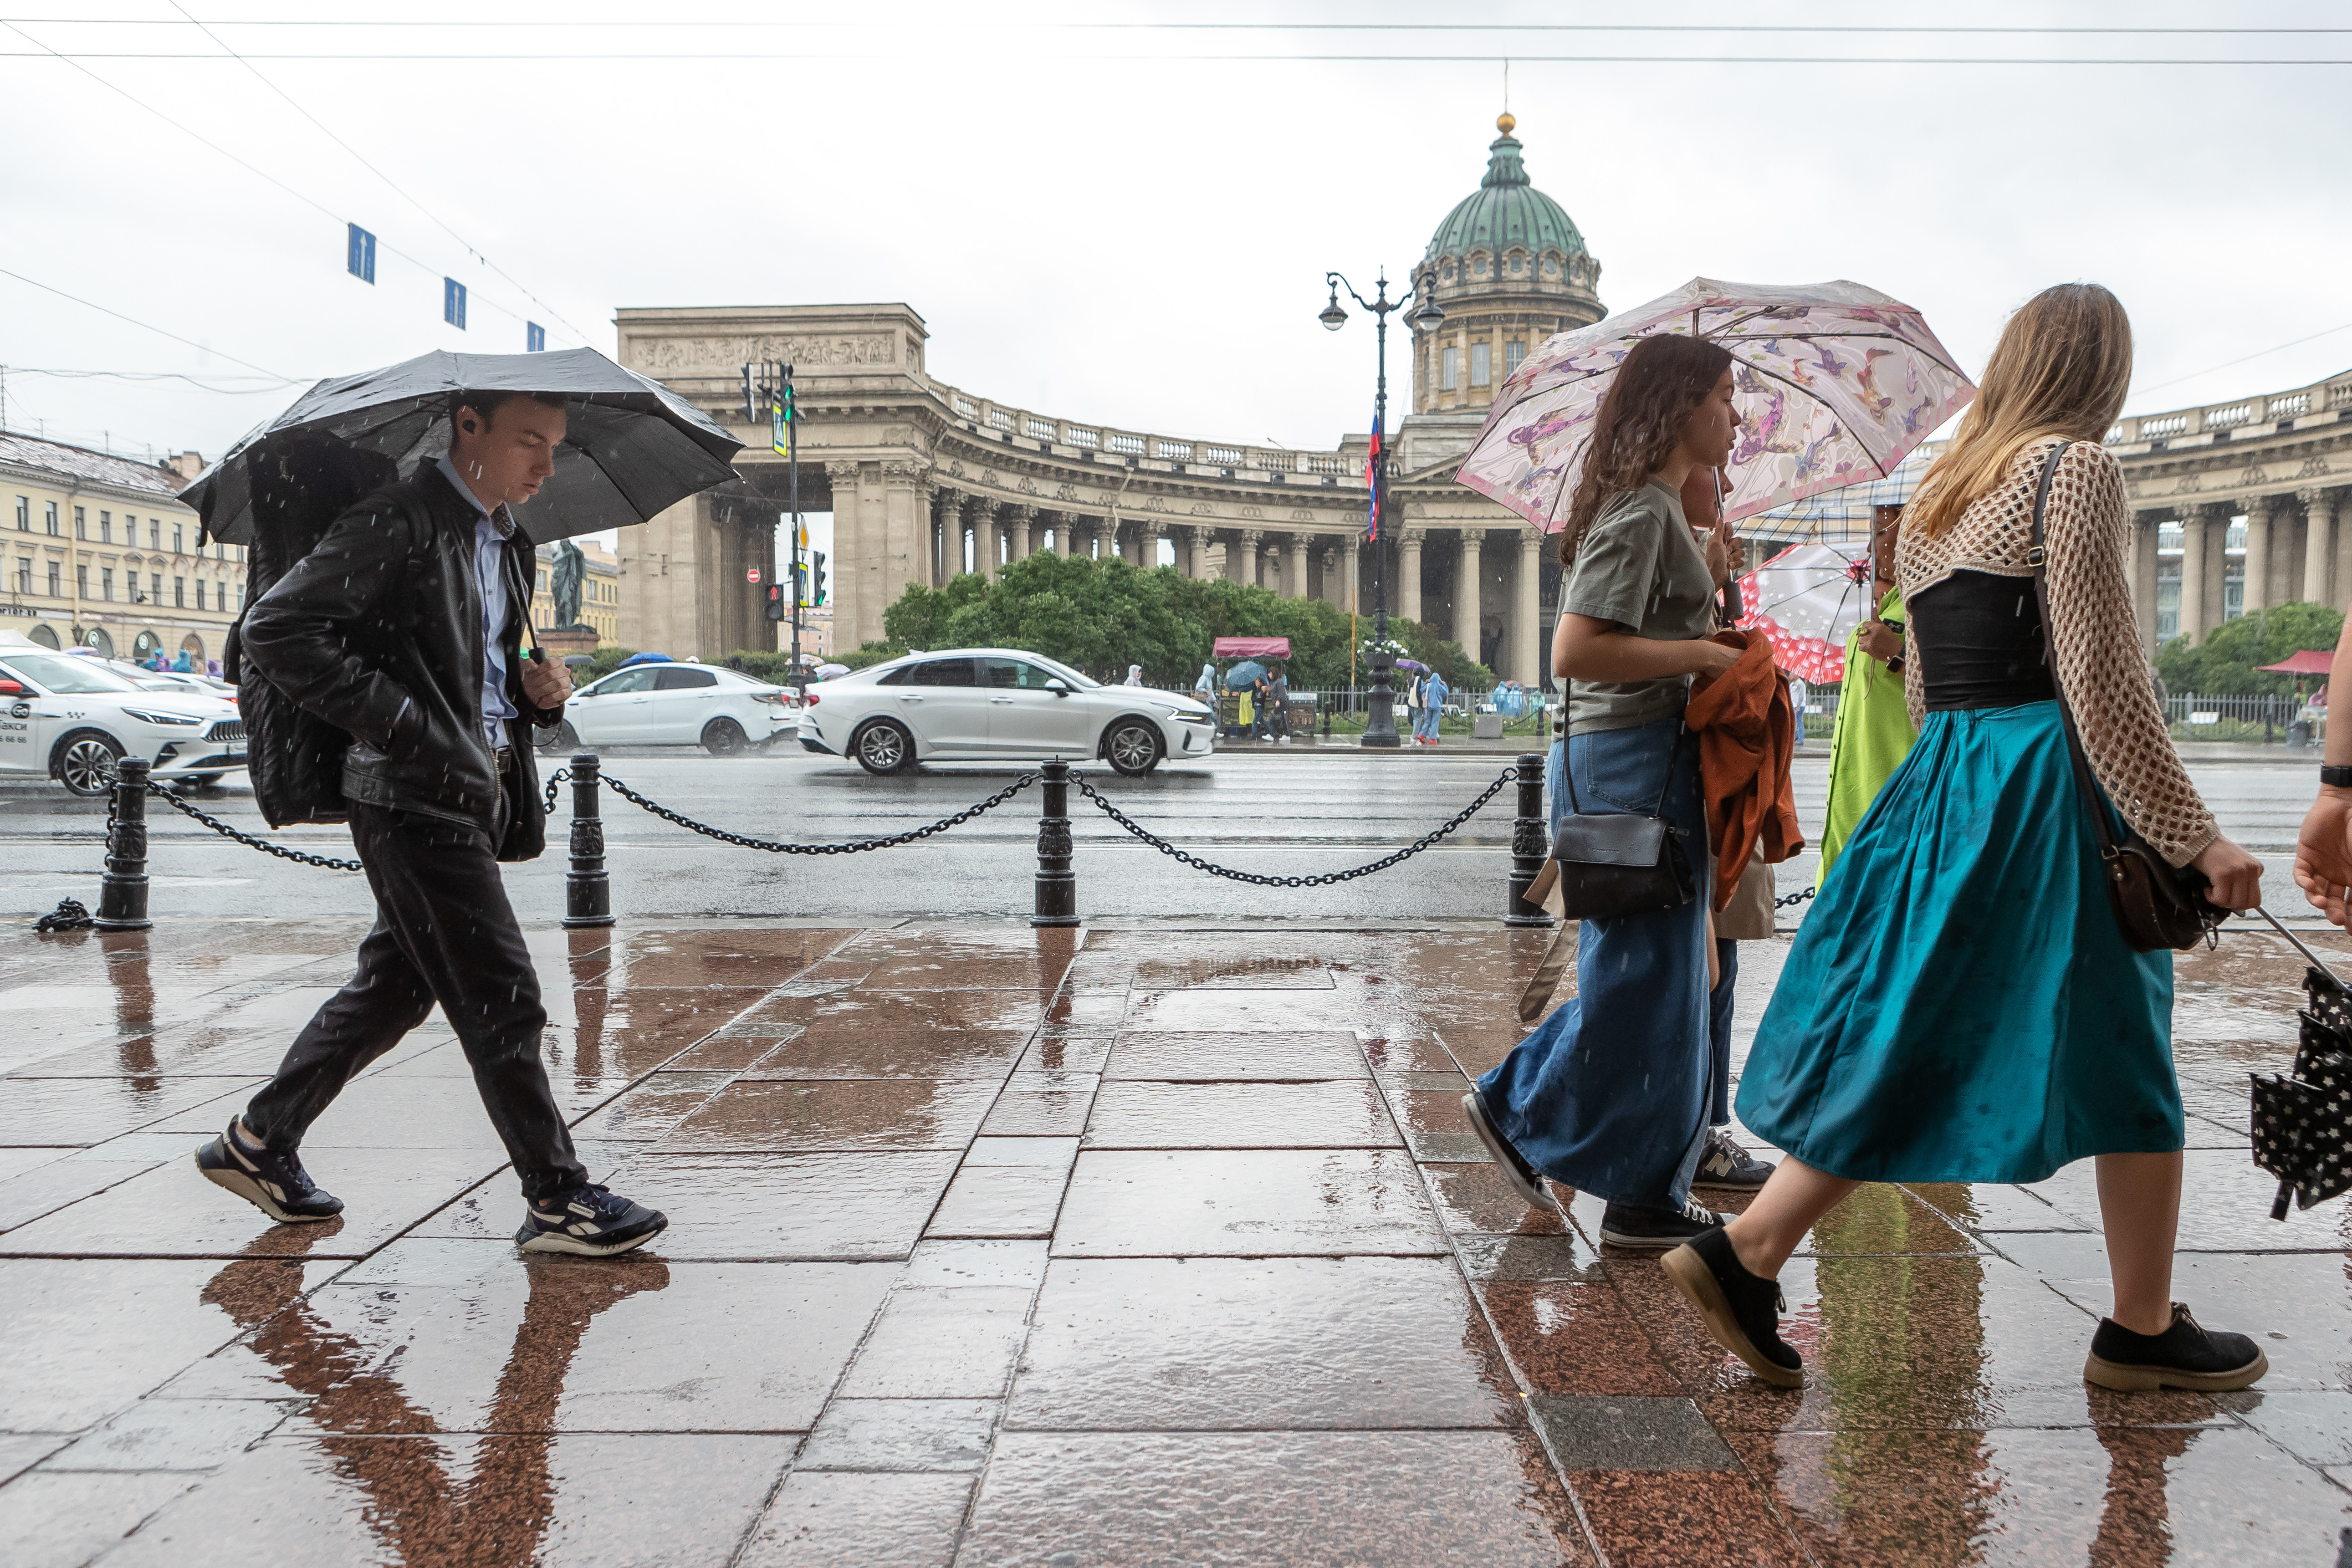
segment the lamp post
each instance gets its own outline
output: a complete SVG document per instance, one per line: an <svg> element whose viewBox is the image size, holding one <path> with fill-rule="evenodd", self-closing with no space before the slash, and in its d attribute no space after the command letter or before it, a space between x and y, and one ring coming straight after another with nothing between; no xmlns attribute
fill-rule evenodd
<svg viewBox="0 0 2352 1568"><path fill-rule="evenodd" d="M1374 523L1375 647L1370 659L1371 688L1369 694L1367 726L1360 743L1366 748L1395 749L1401 744L1393 722L1392 655L1388 648L1385 591L1385 560L1390 534L1389 479L1393 462L1384 445L1386 390L1385 362L1386 317L1413 299L1418 289L1411 289L1393 302L1387 298L1384 267L1376 281L1375 300L1368 302L1339 272L1328 272L1330 300L1318 317L1327 329L1336 331L1345 324L1349 315L1337 300L1338 290L1344 288L1360 307L1376 316L1377 373L1373 446L1367 475L1371 487L1370 508ZM1433 299L1428 299L1406 318L1409 323L1421 331L1433 331L1443 323L1445 315Z"/></svg>

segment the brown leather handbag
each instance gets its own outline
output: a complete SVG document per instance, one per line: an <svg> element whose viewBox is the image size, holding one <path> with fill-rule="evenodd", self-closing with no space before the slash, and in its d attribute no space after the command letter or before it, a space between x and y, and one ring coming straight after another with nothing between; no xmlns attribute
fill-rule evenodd
<svg viewBox="0 0 2352 1568"><path fill-rule="evenodd" d="M2137 951L2184 950L2218 942L2218 928L2226 912L2202 896L2210 880L2194 868L2175 868L2137 832L2118 818L2097 784L2087 761L2054 653L2054 633L2046 585L2045 509L2056 466L2072 442L2061 442L2044 464L2036 491L2029 553L2045 648L2077 789L2098 837L2105 888L2127 942Z"/></svg>

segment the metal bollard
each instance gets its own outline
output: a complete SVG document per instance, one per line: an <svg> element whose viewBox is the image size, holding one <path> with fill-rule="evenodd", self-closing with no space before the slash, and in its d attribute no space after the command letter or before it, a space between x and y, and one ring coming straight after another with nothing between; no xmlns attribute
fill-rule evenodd
<svg viewBox="0 0 2352 1568"><path fill-rule="evenodd" d="M1038 868L1036 872L1033 927L1067 927L1081 923L1076 910L1076 882L1072 861L1074 845L1067 811L1068 765L1058 756L1042 764L1043 799L1037 842Z"/></svg>
<svg viewBox="0 0 2352 1568"><path fill-rule="evenodd" d="M573 754L569 764L573 790L573 806L569 845L570 868L567 877L567 912L562 923L568 928L613 926L615 920L610 910L609 877L605 865L605 846L601 818L600 761L596 752L583 751Z"/></svg>
<svg viewBox="0 0 2352 1568"><path fill-rule="evenodd" d="M118 762L112 818L109 827L100 908L94 921L97 929L113 931L150 930L146 802L150 763L146 759L125 756Z"/></svg>
<svg viewBox="0 0 2352 1568"><path fill-rule="evenodd" d="M1517 805L1512 831L1512 866L1509 879L1505 924L1511 927L1549 927L1554 923L1549 914L1524 896L1541 869L1549 849L1548 826L1544 812L1544 760L1538 752L1520 753L1517 763Z"/></svg>

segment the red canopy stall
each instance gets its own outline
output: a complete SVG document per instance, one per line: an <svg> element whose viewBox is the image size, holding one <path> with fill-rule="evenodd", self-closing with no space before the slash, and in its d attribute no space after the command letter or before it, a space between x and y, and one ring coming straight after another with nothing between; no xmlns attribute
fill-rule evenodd
<svg viewBox="0 0 2352 1568"><path fill-rule="evenodd" d="M1212 656L1218 658L1243 658L1288 659L1292 654L1288 637L1223 637L1214 639Z"/></svg>

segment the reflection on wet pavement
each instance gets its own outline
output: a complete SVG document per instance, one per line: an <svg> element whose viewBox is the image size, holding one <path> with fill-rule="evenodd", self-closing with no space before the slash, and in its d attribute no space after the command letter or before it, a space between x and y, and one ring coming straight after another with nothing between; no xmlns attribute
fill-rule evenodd
<svg viewBox="0 0 2352 1568"><path fill-rule="evenodd" d="M1596 1247L1598 1204L1569 1193L1567 1217L1527 1210L1460 1123L1459 1095L1519 1037L1508 1009L1545 936L1480 929L1048 931L970 921L868 931L752 926L530 933L549 996L550 1079L594 1175L672 1214L656 1246L621 1259L521 1258L509 1243L519 1201L455 1040L437 1016L358 1080L307 1141L312 1169L351 1205L336 1223L278 1228L204 1183L189 1163L350 967L347 923L240 926L234 952L178 953L173 933L0 937L0 1001L19 1026L0 1048L0 1539L14 1563L1048 1563L2170 1564L2332 1563L2352 1507L2352 1209L2336 1203L2276 1225L2245 1150L2244 1074L2284 1062L2300 963L2273 939L2238 934L2179 963L2178 1060L2191 1122L2177 1290L2210 1322L2259 1334L2275 1371L2246 1394L2106 1394L2079 1378L2106 1271L2087 1165L2033 1186L1866 1186L1822 1222L1783 1277L1806 1386L1769 1389L1714 1345L1648 1256ZM1780 954L1763 944L1744 960L1740 1028L1751 1030Z"/></svg>

